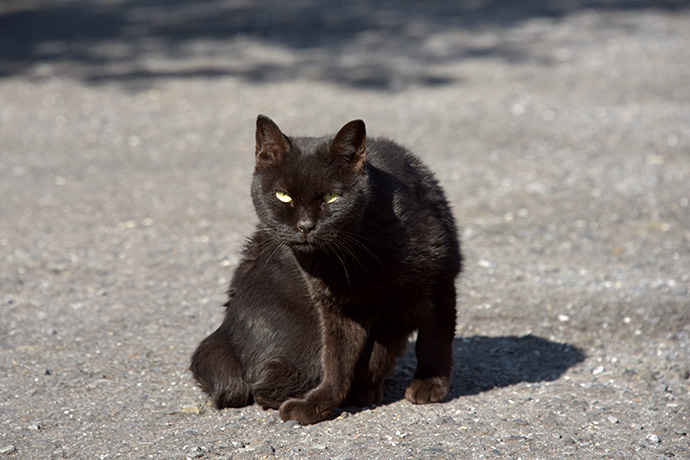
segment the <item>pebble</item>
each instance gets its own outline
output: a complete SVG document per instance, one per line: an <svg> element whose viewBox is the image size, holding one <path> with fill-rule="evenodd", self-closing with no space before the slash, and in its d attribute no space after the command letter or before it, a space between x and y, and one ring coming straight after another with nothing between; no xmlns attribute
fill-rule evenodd
<svg viewBox="0 0 690 460"><path fill-rule="evenodd" d="M648 441L651 443L657 444L661 443L661 441L657 435L653 434L650 434L646 436L647 441Z"/></svg>
<svg viewBox="0 0 690 460"><path fill-rule="evenodd" d="M449 424L455 423L455 421L452 417L445 415L437 418L435 423L438 425Z"/></svg>
<svg viewBox="0 0 690 460"><path fill-rule="evenodd" d="M192 458L201 458L205 456L206 454L206 449L202 447L198 447L196 448L191 450L189 454Z"/></svg>
<svg viewBox="0 0 690 460"><path fill-rule="evenodd" d="M13 445L9 445L1 447L0 448L0 454L11 454L16 452L17 450L15 446Z"/></svg>
<svg viewBox="0 0 690 460"><path fill-rule="evenodd" d="M255 451L255 453L257 457L272 456L275 454L275 448L272 446L267 442L266 443Z"/></svg>

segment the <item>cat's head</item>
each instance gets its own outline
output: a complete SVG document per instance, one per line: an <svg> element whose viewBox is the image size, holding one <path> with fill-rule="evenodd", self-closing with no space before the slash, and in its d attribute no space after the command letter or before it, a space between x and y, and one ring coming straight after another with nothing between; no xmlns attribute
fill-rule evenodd
<svg viewBox="0 0 690 460"><path fill-rule="evenodd" d="M366 131L363 120L355 120L345 124L334 137L315 138L286 136L272 120L260 114L257 119L256 136L256 162L251 191L252 197L258 217L267 231L274 232L273 236L295 250L306 251L328 248L339 239L355 233L359 225L362 212L368 201L368 183L365 156Z"/></svg>

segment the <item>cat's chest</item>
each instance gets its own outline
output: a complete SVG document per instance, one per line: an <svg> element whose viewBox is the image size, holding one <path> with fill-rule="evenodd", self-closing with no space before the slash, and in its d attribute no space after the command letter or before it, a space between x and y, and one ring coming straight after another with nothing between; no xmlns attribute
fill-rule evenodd
<svg viewBox="0 0 690 460"><path fill-rule="evenodd" d="M342 305L354 303L373 294L371 279L366 277L364 273L359 272L345 261L337 258L324 257L318 258L296 255L296 259L309 290L310 295L314 301L322 305Z"/></svg>
<svg viewBox="0 0 690 460"><path fill-rule="evenodd" d="M322 303L341 303L348 302L356 295L360 293L361 289L352 285L348 271L340 267L333 266L325 262L317 263L313 261L299 264L311 296L316 301Z"/></svg>

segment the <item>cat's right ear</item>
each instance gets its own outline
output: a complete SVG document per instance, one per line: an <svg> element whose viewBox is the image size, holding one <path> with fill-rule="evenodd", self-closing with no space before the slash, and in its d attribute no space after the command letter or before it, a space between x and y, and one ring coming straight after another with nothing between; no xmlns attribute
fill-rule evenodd
<svg viewBox="0 0 690 460"><path fill-rule="evenodd" d="M267 166L274 163L285 155L290 149L289 139L283 134L278 126L271 119L264 115L258 115L256 123L256 166L259 167Z"/></svg>

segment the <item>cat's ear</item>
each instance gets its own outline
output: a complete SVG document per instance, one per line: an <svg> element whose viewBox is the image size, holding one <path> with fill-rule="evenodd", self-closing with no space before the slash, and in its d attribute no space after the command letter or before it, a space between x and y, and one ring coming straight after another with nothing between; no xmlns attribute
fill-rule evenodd
<svg viewBox="0 0 690 460"><path fill-rule="evenodd" d="M356 171L360 170L364 165L366 153L366 129L363 120L353 120L342 127L330 144L328 150L329 154L340 158L344 163L348 164Z"/></svg>
<svg viewBox="0 0 690 460"><path fill-rule="evenodd" d="M256 123L256 166L260 167L269 165L275 162L284 156L290 149L290 144L288 138L283 134L278 126L269 118L264 115L258 115Z"/></svg>

